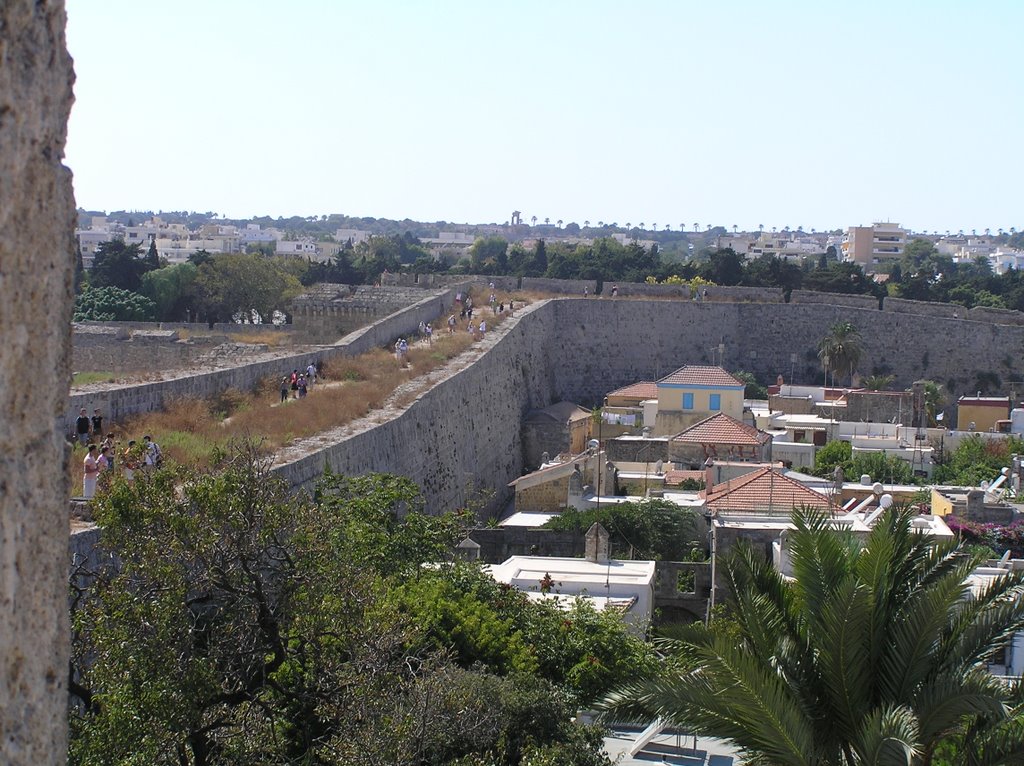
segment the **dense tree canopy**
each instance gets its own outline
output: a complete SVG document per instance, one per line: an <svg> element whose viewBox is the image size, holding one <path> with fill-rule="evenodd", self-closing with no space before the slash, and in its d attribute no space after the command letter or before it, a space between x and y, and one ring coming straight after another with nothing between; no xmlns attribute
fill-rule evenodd
<svg viewBox="0 0 1024 766"><path fill-rule="evenodd" d="M217 470L205 474L172 466L107 485L93 502L104 546L120 565L73 575L70 764L396 764L608 764L600 752L600 735L571 721L576 707L628 679L654 671L655 657L648 646L628 633L615 613L601 614L581 604L569 612L531 602L523 593L499 585L474 565L450 563L450 551L465 529L462 515L424 516L417 488L407 479L376 474L352 479L328 474L312 497L290 495L252 446L227 453Z"/></svg>
<svg viewBox="0 0 1024 766"><path fill-rule="evenodd" d="M157 308L153 301L141 294L110 286L87 288L76 297L73 321L79 322L88 321L153 321L157 315Z"/></svg>

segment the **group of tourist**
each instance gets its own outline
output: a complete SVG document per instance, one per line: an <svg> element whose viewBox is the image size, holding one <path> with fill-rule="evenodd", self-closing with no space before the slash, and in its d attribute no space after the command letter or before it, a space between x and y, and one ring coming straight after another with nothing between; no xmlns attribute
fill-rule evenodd
<svg viewBox="0 0 1024 766"><path fill-rule="evenodd" d="M89 416L86 408L82 408L75 422L73 440L87 449L83 464L83 496L88 499L94 497L99 482L104 475L113 475L116 462L126 480L132 480L136 471L142 469L153 469L162 465L162 451L150 435L145 435L141 444L132 438L119 453L115 431L105 432L103 415L98 408Z"/></svg>
<svg viewBox="0 0 1024 766"><path fill-rule="evenodd" d="M303 372L294 368L290 375L283 375L280 386L280 403L285 403L289 398L298 399L305 398L320 375L320 370L315 362L311 362Z"/></svg>

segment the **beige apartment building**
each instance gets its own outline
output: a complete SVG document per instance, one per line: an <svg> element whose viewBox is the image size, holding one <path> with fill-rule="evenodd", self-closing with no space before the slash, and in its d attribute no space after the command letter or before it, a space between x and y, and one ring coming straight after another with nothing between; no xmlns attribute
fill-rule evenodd
<svg viewBox="0 0 1024 766"><path fill-rule="evenodd" d="M870 226L849 227L841 245L844 260L860 265L870 272L874 266L884 262L896 260L902 257L907 241L908 232L897 223L877 222Z"/></svg>

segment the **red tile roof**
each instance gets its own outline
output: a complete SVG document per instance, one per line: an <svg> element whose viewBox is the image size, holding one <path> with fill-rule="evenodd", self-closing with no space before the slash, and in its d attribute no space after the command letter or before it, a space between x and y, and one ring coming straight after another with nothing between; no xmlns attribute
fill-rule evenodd
<svg viewBox="0 0 1024 766"><path fill-rule="evenodd" d="M771 436L739 421L723 413L718 413L693 425L672 438L672 442L680 442L704 444L726 444L750 446L761 446L770 441Z"/></svg>
<svg viewBox="0 0 1024 766"><path fill-rule="evenodd" d="M735 378L722 368L717 366L691 365L685 365L657 382L661 384L688 385L743 387L743 383Z"/></svg>
<svg viewBox="0 0 1024 766"><path fill-rule="evenodd" d="M631 398L646 399L656 399L658 395L657 392L657 384L652 381L641 381L618 389L607 394L608 397L614 396Z"/></svg>
<svg viewBox="0 0 1024 766"><path fill-rule="evenodd" d="M705 490L700 494L706 499L706 506L710 511L770 513L782 515L789 514L795 507L808 506L823 509L829 508L829 501L827 497L784 475L774 469L765 467L744 475L736 479L713 486L709 491Z"/></svg>

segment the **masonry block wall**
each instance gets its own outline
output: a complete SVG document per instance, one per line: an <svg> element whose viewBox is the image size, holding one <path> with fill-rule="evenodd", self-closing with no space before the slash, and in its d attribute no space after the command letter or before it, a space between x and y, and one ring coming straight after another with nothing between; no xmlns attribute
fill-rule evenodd
<svg viewBox="0 0 1024 766"><path fill-rule="evenodd" d="M570 484L570 475L562 478L550 481L520 490L516 494L516 510L527 512L554 512L566 507L568 500L568 492Z"/></svg>
<svg viewBox="0 0 1024 766"><path fill-rule="evenodd" d="M304 369L314 358L324 361L361 354L372 349L389 345L398 336L414 332L420 322L431 322L453 305L454 291L450 290L423 298L413 305L349 334L333 345L313 347L267 359L246 363L241 361L236 366L202 372L181 371L174 377L157 382L138 384L114 384L74 393L63 416L63 430L69 430L80 407L85 407L89 412L98 407L110 421L117 421L134 414L155 411L178 398L209 398L229 388L248 391L268 377L278 377L295 368Z"/></svg>
<svg viewBox="0 0 1024 766"><path fill-rule="evenodd" d="M320 342L332 342L344 335L402 309L423 299L423 291L412 287L392 286L373 286L334 284L318 284L310 287L307 293L292 301L294 331L303 338ZM434 297L440 296L444 291L437 290Z"/></svg>
<svg viewBox="0 0 1024 766"><path fill-rule="evenodd" d="M75 211L70 172L62 165L67 121L72 102L73 67L65 45L66 14L61 0L4 0L0 5L0 338L0 411L6 448L0 462L0 763L10 766L62 765L66 759L66 720L69 629L66 590L68 543L67 492L67 453L58 424L66 411L69 380Z"/></svg>

